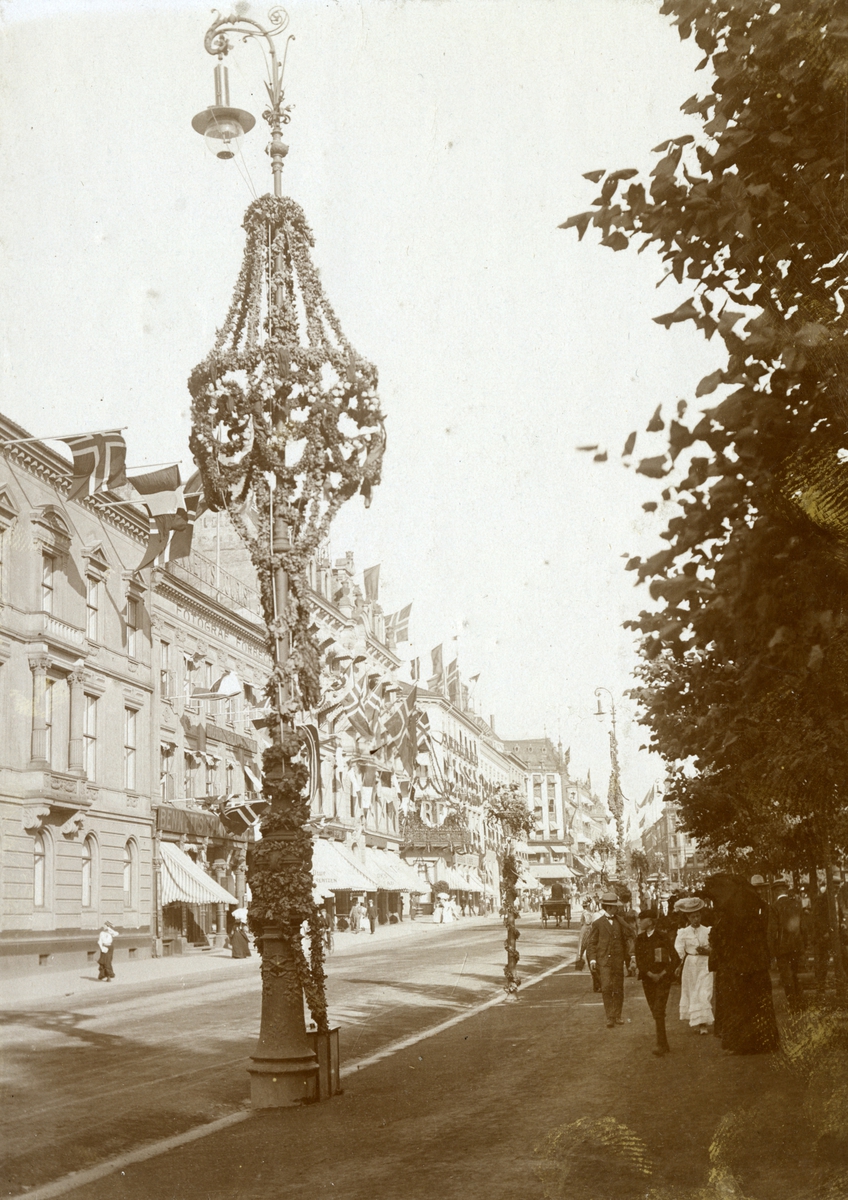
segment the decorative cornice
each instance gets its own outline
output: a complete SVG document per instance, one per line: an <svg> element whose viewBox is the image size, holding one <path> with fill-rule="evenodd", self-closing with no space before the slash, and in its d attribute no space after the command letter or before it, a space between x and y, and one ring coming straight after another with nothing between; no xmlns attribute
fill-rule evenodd
<svg viewBox="0 0 848 1200"><path fill-rule="evenodd" d="M70 491L73 472L71 464L40 441L28 441L23 444L1 445L0 450L10 463L51 485L65 504ZM141 542L146 542L149 531L148 518L139 510L121 507L106 507L93 498L86 497L74 501L102 519ZM30 437L29 432L0 413L0 442L5 438ZM100 498L107 502L122 499L116 493L100 493Z"/></svg>

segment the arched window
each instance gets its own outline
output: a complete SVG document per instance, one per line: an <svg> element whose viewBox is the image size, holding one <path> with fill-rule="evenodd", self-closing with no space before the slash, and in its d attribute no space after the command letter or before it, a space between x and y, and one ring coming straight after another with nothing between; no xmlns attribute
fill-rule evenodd
<svg viewBox="0 0 848 1200"><path fill-rule="evenodd" d="M33 900L34 906L43 908L46 904L46 884L47 850L44 836L40 833L35 835L34 842Z"/></svg>
<svg viewBox="0 0 848 1200"><path fill-rule="evenodd" d="M132 910L136 907L135 900L135 894L137 883L137 849L134 841L131 839L126 842L124 849L123 876L124 910Z"/></svg>
<svg viewBox="0 0 848 1200"><path fill-rule="evenodd" d="M96 852L94 837L90 835L85 838L82 848L81 873L81 902L84 909L93 908L94 898L94 873Z"/></svg>

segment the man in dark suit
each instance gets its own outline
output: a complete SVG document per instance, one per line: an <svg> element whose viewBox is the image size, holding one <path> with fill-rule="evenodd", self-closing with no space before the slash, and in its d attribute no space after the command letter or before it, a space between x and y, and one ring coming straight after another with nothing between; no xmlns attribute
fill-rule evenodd
<svg viewBox="0 0 848 1200"><path fill-rule="evenodd" d="M622 1016L624 967L626 962L633 960L635 947L631 931L618 915L620 902L618 897L613 891L604 892L600 900L605 914L594 922L587 938L586 953L593 975L597 973L600 980L607 1027L611 1028L624 1022Z"/></svg>
<svg viewBox="0 0 848 1200"><path fill-rule="evenodd" d="M675 974L681 962L673 944L666 934L658 929L654 914L643 910L638 914L639 930L635 945L635 955L638 972L648 1004L655 1022L657 1044L653 1054L661 1057L670 1052L666 1031L665 1014L670 988Z"/></svg>

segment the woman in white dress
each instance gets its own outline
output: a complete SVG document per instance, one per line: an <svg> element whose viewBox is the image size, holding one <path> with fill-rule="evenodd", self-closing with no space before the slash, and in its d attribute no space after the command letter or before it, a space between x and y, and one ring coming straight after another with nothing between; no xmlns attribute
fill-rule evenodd
<svg viewBox="0 0 848 1200"><path fill-rule="evenodd" d="M713 991L713 976L709 970L709 930L701 924L701 911L704 907L704 901L696 897L686 897L675 904L675 910L686 915L688 924L679 930L675 942L675 949L682 962L681 993L679 1011L680 1019L689 1021L690 1026L703 1034L707 1034L714 1020L712 1007Z"/></svg>

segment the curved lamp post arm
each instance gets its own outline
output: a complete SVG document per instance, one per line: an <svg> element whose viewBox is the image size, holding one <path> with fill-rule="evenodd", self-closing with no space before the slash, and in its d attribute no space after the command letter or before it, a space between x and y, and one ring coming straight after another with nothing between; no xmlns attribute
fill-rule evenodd
<svg viewBox="0 0 848 1200"><path fill-rule="evenodd" d="M284 104L283 81L288 48L295 35L290 34L286 40L282 63L278 57L274 39L289 26L289 14L280 6L269 11L270 28L266 28L254 19L236 14L223 17L219 15L207 31L204 40L204 47L208 53L221 59L233 48L229 35L238 36L245 42L252 38L264 39L270 59L269 68L270 79L265 81L271 107L264 112L263 116L270 128L272 136L268 151L271 158L275 196L282 196L281 179L284 159L289 150L282 137L282 126L290 122L290 107Z"/></svg>

